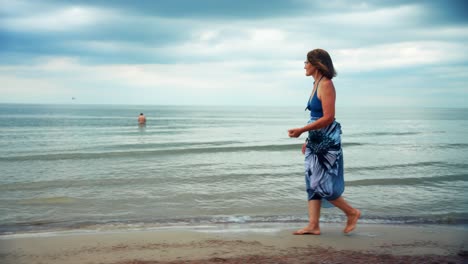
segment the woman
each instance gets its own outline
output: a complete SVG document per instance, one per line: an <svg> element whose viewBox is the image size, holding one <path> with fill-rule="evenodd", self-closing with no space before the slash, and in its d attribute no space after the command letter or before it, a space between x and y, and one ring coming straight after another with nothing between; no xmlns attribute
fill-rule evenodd
<svg viewBox="0 0 468 264"><path fill-rule="evenodd" d="M311 50L307 55L307 60L304 67L306 76L312 76L314 80L313 90L308 102L306 109L310 110L310 120L306 126L288 130L289 137L297 138L303 133L307 131L309 135L301 150L305 156L305 174L308 197L309 224L305 227L292 233L296 235L303 235L307 234L320 235L319 218L323 198L343 211L347 217L347 223L343 233L348 233L354 230L361 213L359 210L354 208L343 199L342 194L344 190L343 167L343 156L341 146L341 127L339 123L335 121L335 102L336 94L332 79L336 74L331 58L325 50L319 49Z"/></svg>

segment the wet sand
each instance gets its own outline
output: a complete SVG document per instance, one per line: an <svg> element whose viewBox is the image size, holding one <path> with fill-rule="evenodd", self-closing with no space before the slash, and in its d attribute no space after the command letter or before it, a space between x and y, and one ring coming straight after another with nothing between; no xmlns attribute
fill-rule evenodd
<svg viewBox="0 0 468 264"><path fill-rule="evenodd" d="M342 230L343 226L334 224L321 225L322 235L318 236L309 235L295 236L290 234L302 225L297 224L249 224L171 227L165 227L142 231L138 230L78 231L56 232L37 234L0 235L0 263L10 264L33 263L108 263L131 264L174 263L468 263L468 227L452 226L428 225L422 226L398 225L361 225L349 235L343 235Z"/></svg>

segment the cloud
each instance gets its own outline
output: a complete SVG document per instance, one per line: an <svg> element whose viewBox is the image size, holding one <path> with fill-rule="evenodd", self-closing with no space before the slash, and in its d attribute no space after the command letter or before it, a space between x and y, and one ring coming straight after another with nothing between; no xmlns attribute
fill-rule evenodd
<svg viewBox="0 0 468 264"><path fill-rule="evenodd" d="M434 41L430 42L420 41L422 42L406 42L372 46L368 47L349 49L343 49L336 51L337 58L339 62L338 67L345 71L352 72L366 72L385 69L402 68L413 66L424 66L438 64L443 64L460 62L464 62L468 61L468 49L466 45L455 43Z"/></svg>
<svg viewBox="0 0 468 264"><path fill-rule="evenodd" d="M394 27L398 25L411 23L418 19L425 11L425 7L418 5L402 5L400 6L371 9L364 8L354 11L342 12L334 14L328 14L320 15L320 19L322 19L325 24L353 26L368 27L376 28L377 27Z"/></svg>
<svg viewBox="0 0 468 264"><path fill-rule="evenodd" d="M188 0L154 1L143 0L136 3L123 0L106 1L100 0L76 0L73 4L88 5L93 5L105 9L110 8L124 10L128 13L132 14L156 16L169 18L174 17L178 18L185 17L199 19L206 19L227 20L248 18L251 19L259 19L274 16L288 16L302 11L305 3L310 1L300 1L296 0L292 1L274 0L270 0L267 5L262 1L243 0L231 1L205 0L200 0L196 1ZM63 3L58 0L56 1L46 1L50 3Z"/></svg>
<svg viewBox="0 0 468 264"><path fill-rule="evenodd" d="M384 97L390 98L389 103L415 104L449 102L451 96L460 96L468 79L465 73L468 62L468 21L457 10L467 5L457 0L448 6L440 1L375 1L355 2L342 0L318 1L293 0L289 1L271 0L267 5L262 1L181 1L121 1L81 0L70 2L53 0L37 1L1 1L0 14L0 82L9 86L0 88L1 93L7 92L15 100L33 100L58 101L72 93L83 102L100 103L103 98L114 103L162 103L302 105L309 93L312 80L304 77L303 62L308 51L314 48L324 48L330 52L339 74L336 83L340 98L360 97L359 103L384 104ZM431 90L444 86L446 94L431 97ZM41 94L39 89L26 86L35 84L51 93ZM408 98L419 94L425 96L423 100ZM341 100L340 104L352 105L353 101ZM458 107L467 105L458 101Z"/></svg>
<svg viewBox="0 0 468 264"><path fill-rule="evenodd" d="M26 78L23 76L18 77L10 74L7 75L3 73L0 76L0 80L2 84L2 88L0 88L3 100L3 102L20 103L24 102L26 103L41 102L45 98L54 98L58 102L63 101L64 98L68 98L73 92L65 87L61 84L47 78L33 77L35 78ZM45 102L54 102L49 99Z"/></svg>
<svg viewBox="0 0 468 264"><path fill-rule="evenodd" d="M51 11L46 13L23 16L3 19L2 22L4 26L12 30L21 31L70 31L92 26L101 21L108 19L113 14L93 8L76 6L72 6L61 9Z"/></svg>
<svg viewBox="0 0 468 264"><path fill-rule="evenodd" d="M285 43L285 38L286 34L280 30L269 28L261 28L251 29L237 28L221 29L216 29L204 30L194 34L192 40L167 48L168 52L175 54L180 54L182 53L191 57L195 56L199 58L205 57L216 57L220 60L226 60L230 61L254 56L258 57L268 53L269 57L274 57L282 52L278 48L280 45Z"/></svg>
<svg viewBox="0 0 468 264"><path fill-rule="evenodd" d="M44 58L38 63L32 66L18 66L0 67L0 72L14 74L19 77L11 80L7 83L11 90L24 87L25 83L21 81L23 77L32 80L49 80L49 87L58 87L65 86L74 91L73 96L81 98L91 97L90 91L95 89L94 96L101 98L115 92L115 89L131 90L143 94L145 99L138 98L138 102L145 101L149 103L165 103L165 95L174 98L182 97L192 99L195 104L217 104L221 102L232 104L249 94L249 98L242 103L256 104L263 96L270 104L273 97L281 105L281 97L287 94L299 96L303 94L297 91L287 91L287 81L291 74L288 70L291 63L286 63L283 68L265 69L263 73L249 71L244 68L257 64L259 68L261 63L248 61L228 63L218 62L212 62L196 64L177 64L173 65L157 64L142 64L86 65L75 59L63 57ZM34 81L26 83L34 87ZM91 85L86 80L94 80ZM300 75L301 71L298 71L296 75ZM41 86L36 89L45 87Z"/></svg>

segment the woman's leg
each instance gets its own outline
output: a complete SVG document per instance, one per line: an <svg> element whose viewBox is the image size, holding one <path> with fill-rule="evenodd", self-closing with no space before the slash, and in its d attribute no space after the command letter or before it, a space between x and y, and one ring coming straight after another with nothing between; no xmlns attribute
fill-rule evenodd
<svg viewBox="0 0 468 264"><path fill-rule="evenodd" d="M350 204L346 202L342 196L340 196L340 197L334 200L330 201L329 202L343 211L346 215L348 219L347 218L347 223L345 229L344 228L344 233L348 233L354 230L356 227L357 222L361 214L360 210L353 208Z"/></svg>
<svg viewBox="0 0 468 264"><path fill-rule="evenodd" d="M305 228L298 230L292 234L299 235L309 234L316 235L320 235L320 230L319 223L321 204L321 200L309 200L308 203L309 223Z"/></svg>

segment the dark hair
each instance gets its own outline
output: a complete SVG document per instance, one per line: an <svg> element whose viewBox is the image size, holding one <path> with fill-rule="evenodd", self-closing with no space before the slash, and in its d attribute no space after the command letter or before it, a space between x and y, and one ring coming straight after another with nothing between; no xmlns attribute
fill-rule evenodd
<svg viewBox="0 0 468 264"><path fill-rule="evenodd" d="M140 115L143 115L143 113L140 113Z"/></svg>
<svg viewBox="0 0 468 264"><path fill-rule="evenodd" d="M322 49L315 49L307 53L307 60L315 67L325 76L330 79L331 79L337 75L337 74L334 68L332 60L328 52Z"/></svg>

